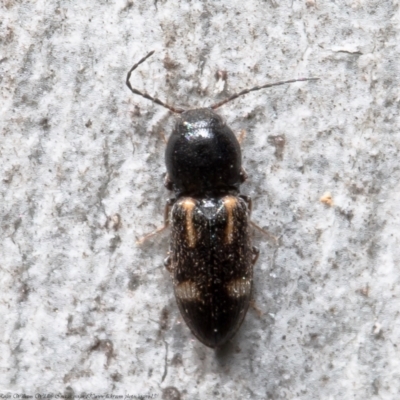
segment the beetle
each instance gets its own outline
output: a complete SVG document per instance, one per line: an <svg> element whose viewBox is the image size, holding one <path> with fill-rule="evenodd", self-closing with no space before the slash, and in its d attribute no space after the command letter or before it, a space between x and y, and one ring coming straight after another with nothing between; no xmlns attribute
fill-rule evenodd
<svg viewBox="0 0 400 400"><path fill-rule="evenodd" d="M129 70L125 83L131 91L179 115L172 133L166 145L165 156L167 173L164 183L167 189L174 192L175 197L167 201L164 214L164 225L137 242L141 243L171 226L170 250L165 265L172 276L175 296L181 315L192 332L204 345L213 348L220 347L234 336L242 324L251 300L253 284L253 267L260 253L251 243L249 228L250 224L263 232L269 234L250 220L251 198L240 194L240 186L248 177L242 166L240 143L234 133L214 110L239 97L253 91L294 82L313 80L318 78L302 78L262 85L241 91L207 108L185 110L177 108L132 87L130 81L132 72L155 52L151 51Z"/></svg>

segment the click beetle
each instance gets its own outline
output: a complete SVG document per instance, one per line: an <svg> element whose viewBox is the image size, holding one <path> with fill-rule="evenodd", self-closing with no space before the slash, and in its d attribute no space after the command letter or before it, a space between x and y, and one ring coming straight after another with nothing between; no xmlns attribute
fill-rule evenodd
<svg viewBox="0 0 400 400"><path fill-rule="evenodd" d="M168 200L165 209L163 226L141 239L139 243L171 226L170 252L165 264L172 277L175 296L181 315L192 332L202 343L211 348L218 348L234 336L242 323L250 303L253 285L253 267L258 257L258 251L251 243L249 225L267 233L250 220L251 198L240 194L240 185L248 178L242 166L240 142L235 135L214 110L234 99L253 91L294 82L313 80L318 78L295 79L255 87L241 91L207 108L185 110L168 105L162 101L132 87L130 81L131 73L155 52L153 50L133 66L127 74L126 83L131 91L179 115L172 133L168 140L165 153L166 170L165 187L174 192L175 197Z"/></svg>

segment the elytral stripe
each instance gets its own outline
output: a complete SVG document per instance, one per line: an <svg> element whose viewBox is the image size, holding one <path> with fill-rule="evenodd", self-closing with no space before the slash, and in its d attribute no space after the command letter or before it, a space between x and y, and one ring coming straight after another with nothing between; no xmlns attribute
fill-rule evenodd
<svg viewBox="0 0 400 400"><path fill-rule="evenodd" d="M194 301L196 301L200 300L200 292L197 286L194 282L188 280L180 283L175 286L175 296L181 300Z"/></svg>
<svg viewBox="0 0 400 400"><path fill-rule="evenodd" d="M196 205L195 201L194 200L190 198L185 198L180 204L185 211L186 219L186 226L187 240L189 247L195 247L196 245L196 231L193 222L193 211Z"/></svg>
<svg viewBox="0 0 400 400"><path fill-rule="evenodd" d="M226 289L228 296L232 297L237 298L245 296L249 296L251 292L251 281L249 278L243 277L244 278L234 279L227 283L226 288Z"/></svg>
<svg viewBox="0 0 400 400"><path fill-rule="evenodd" d="M236 207L238 202L237 198L233 196L227 196L223 198L223 202L227 213L227 224L225 230L225 243L230 244L233 240L234 224L235 220L233 215L233 211Z"/></svg>

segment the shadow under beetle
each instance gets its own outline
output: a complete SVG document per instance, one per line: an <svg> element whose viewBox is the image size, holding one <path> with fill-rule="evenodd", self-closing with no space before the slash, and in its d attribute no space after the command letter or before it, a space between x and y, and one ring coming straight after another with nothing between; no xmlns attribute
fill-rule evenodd
<svg viewBox="0 0 400 400"><path fill-rule="evenodd" d="M176 300L182 316L194 335L205 345L212 348L219 347L234 336L242 323L250 303L253 284L253 267L258 257L258 250L250 244L249 224L265 232L250 220L251 199L240 194L240 186L245 180L247 176L242 166L240 143L232 131L213 110L238 97L253 91L293 82L315 80L319 78L297 79L268 84L244 90L208 108L185 110L171 106L155 98L132 87L130 83L131 73L155 52L153 50L132 67L127 75L126 84L133 93L139 95L180 115L173 131L167 143L165 155L167 171L165 185L167 189L174 191L175 197L167 201L164 218L164 226L141 239L139 243L160 232L170 225L171 231L170 251L165 264L172 276Z"/></svg>

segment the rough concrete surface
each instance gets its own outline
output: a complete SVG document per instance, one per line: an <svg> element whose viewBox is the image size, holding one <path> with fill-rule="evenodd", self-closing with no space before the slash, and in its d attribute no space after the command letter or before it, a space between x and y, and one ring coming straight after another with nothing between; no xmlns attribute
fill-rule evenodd
<svg viewBox="0 0 400 400"><path fill-rule="evenodd" d="M0 314L0 396L56 396L106 395L172 399L400 399L399 175L400 19L398 0L245 0L202 1L198 0L0 1L0 161L1 173ZM249 177L241 192L253 198L253 220L280 238L278 245L254 231L254 241L261 252L255 268L254 304L236 337L217 353L195 339L179 316L168 271L162 265L169 245L166 231L138 248L134 241L162 224L163 207L170 193L163 187L165 136L169 136L175 116L167 110L129 92L124 81L129 68L152 49L157 52L132 75L132 85L174 105L194 108L208 105L242 89L269 82L301 77L320 77L319 81L294 84L251 93L218 109L234 132L247 131L243 147L244 164Z"/></svg>

